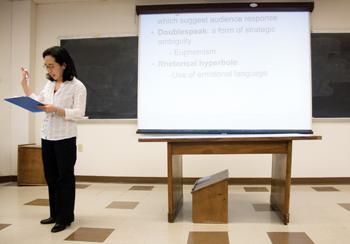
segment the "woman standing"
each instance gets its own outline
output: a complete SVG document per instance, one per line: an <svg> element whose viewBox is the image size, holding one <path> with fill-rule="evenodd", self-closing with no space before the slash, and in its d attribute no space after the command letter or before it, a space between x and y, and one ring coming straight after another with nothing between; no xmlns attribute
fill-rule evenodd
<svg viewBox="0 0 350 244"><path fill-rule="evenodd" d="M77 79L77 75L74 63L68 52L63 47L55 46L47 49L43 52L44 68L46 68L48 81L39 95L33 94L28 81L28 71L22 68L21 70L22 76L21 84L25 94L45 104L44 106L39 106L45 113L41 131L42 155L44 167L45 178L48 186L50 209L50 214L49 218L41 220L40 224L48 224L55 223L50 232L58 232L63 230L74 221L75 183L74 167L76 160L76 144L77 128L75 120L82 118L85 113L87 92L85 87L82 82Z"/></svg>

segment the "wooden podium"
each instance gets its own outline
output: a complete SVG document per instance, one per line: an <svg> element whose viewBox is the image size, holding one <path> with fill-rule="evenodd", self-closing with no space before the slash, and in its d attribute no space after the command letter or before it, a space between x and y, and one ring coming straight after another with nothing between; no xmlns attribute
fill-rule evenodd
<svg viewBox="0 0 350 244"><path fill-rule="evenodd" d="M228 223L228 176L229 178L228 170L225 170L206 177L203 177L197 180L192 190L192 219L193 223Z"/></svg>
<svg viewBox="0 0 350 244"><path fill-rule="evenodd" d="M26 144L24 145L18 145L18 153L17 176L17 183L20 187L20 185L45 185L46 181L44 175L43 165L41 153L41 148L39 145L31 144Z"/></svg>
<svg viewBox="0 0 350 244"><path fill-rule="evenodd" d="M321 136L309 135L244 135L210 136L199 135L197 136L160 136L144 136L139 138L139 142L167 142L167 157L168 179L168 222L174 222L177 215L183 204L182 159L182 155L215 154L272 154L271 192L270 197L270 203L271 207L279 216L285 225L289 223L289 209L291 176L292 152L292 144L293 140L316 140L321 139Z"/></svg>

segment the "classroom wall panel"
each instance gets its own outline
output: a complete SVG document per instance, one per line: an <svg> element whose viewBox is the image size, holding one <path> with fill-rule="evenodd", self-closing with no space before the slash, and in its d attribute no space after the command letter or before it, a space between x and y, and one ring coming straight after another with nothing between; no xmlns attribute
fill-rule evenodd
<svg viewBox="0 0 350 244"><path fill-rule="evenodd" d="M93 122L89 121L80 123L78 127L79 134L77 143L82 145L82 152L78 152L78 160L76 168L77 175L124 176L137 176L162 177L166 176L166 145L162 143L137 143L136 120L102 120ZM135 14L135 2L126 0L118 1L97 1L74 2L44 3L36 5L36 35L35 58L35 85L37 90L45 84L41 53L47 47L58 44L61 37L84 37L115 36L137 33L137 18ZM350 144L350 128L348 119L339 120L331 119L319 119L313 121L313 129L315 133L323 136L322 141L294 142L293 159L293 177L348 177L350 156L346 151ZM184 166L184 177L195 177L209 175L219 170L228 168L230 172L230 177L269 177L271 168L269 155L238 155L222 156L186 156ZM337 4L330 3L326 0L317 0L312 15L312 29L320 31L350 31L350 18L344 11L349 8L348 0L336 0ZM35 131L35 141L40 142L39 134L41 121L41 116L35 116L35 125L30 128ZM142 3L154 3L154 1L142 1Z"/></svg>

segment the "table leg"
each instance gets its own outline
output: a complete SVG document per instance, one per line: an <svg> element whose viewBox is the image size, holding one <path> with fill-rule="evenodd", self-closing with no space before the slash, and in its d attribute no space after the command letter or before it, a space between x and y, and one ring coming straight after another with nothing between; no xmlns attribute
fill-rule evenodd
<svg viewBox="0 0 350 244"><path fill-rule="evenodd" d="M172 144L168 142L168 222L174 222L177 215L183 204L183 183L182 178L183 180L182 167L182 155L173 155L172 150Z"/></svg>
<svg viewBox="0 0 350 244"><path fill-rule="evenodd" d="M283 154L273 154L272 159L272 168L271 187L271 191L270 200L271 208L276 211L276 212L285 224L289 224L289 205L290 197L291 175L292 149L292 142L287 142L287 153Z"/></svg>

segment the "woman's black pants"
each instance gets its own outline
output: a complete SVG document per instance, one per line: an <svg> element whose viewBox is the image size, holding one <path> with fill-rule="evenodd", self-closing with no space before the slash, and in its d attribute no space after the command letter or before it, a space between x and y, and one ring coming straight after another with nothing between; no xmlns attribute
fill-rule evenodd
<svg viewBox="0 0 350 244"><path fill-rule="evenodd" d="M42 156L43 160L45 177L48 187L50 210L50 216L56 220L56 223L65 224L69 224L74 221L75 188L75 182L74 167L76 160L76 137L55 141L42 139Z"/></svg>

